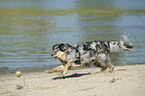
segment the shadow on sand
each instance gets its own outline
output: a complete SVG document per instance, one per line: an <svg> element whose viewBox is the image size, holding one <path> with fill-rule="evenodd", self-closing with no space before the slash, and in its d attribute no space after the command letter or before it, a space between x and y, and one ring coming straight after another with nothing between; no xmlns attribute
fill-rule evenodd
<svg viewBox="0 0 145 96"><path fill-rule="evenodd" d="M53 78L52 79L52 80L65 79L71 78L75 78L87 75L91 75L91 73L81 73L77 74L79 73L75 73L70 75L65 76L61 76ZM117 69L119 70L115 70L114 72L117 71L127 71L127 69ZM100 72L96 72L94 73L98 73ZM109 72L109 74L110 74L110 73Z"/></svg>
<svg viewBox="0 0 145 96"><path fill-rule="evenodd" d="M67 76L62 76L53 78L52 80L64 79L71 78L75 78L80 77L86 75L90 75L92 73L85 73L77 74L79 73L75 73Z"/></svg>

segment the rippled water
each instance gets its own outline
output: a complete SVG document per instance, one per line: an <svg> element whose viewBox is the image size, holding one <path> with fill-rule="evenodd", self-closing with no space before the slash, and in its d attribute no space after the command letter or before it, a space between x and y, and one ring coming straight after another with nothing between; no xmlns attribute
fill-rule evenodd
<svg viewBox="0 0 145 96"><path fill-rule="evenodd" d="M55 61L50 55L52 52L51 48L54 44L59 43L69 43L73 44L80 43L93 40L118 40L123 39L121 35L125 35L134 43L135 47L133 51L121 53L113 54L112 59L112 63L115 65L123 65L141 63L145 63L145 5L144 7L145 1L143 0L138 1L134 0L131 3L130 0L108 0L104 1L98 0L70 0L72 1L66 0L61 0L61 2L54 0L0 0L0 67L19 68L35 66L41 66L58 65L62 64L58 61Z"/></svg>

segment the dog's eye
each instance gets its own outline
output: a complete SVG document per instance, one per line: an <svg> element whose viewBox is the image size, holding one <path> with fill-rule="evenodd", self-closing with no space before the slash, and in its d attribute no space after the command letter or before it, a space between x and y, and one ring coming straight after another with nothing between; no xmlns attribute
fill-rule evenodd
<svg viewBox="0 0 145 96"><path fill-rule="evenodd" d="M117 44L115 43L114 41L113 45Z"/></svg>

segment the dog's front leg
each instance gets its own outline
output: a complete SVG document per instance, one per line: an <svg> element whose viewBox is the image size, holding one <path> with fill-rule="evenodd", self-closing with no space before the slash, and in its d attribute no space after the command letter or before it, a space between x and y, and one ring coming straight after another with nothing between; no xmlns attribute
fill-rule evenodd
<svg viewBox="0 0 145 96"><path fill-rule="evenodd" d="M76 64L72 64L71 67L71 69L80 69L82 67L81 64L77 64L76 66Z"/></svg>
<svg viewBox="0 0 145 96"><path fill-rule="evenodd" d="M63 74L64 76L68 71L68 70L71 65L71 63L66 63L68 64L64 65L64 69Z"/></svg>
<svg viewBox="0 0 145 96"><path fill-rule="evenodd" d="M58 66L52 69L48 70L44 71L48 73L59 72L63 72L64 68L64 65L59 65L61 66Z"/></svg>

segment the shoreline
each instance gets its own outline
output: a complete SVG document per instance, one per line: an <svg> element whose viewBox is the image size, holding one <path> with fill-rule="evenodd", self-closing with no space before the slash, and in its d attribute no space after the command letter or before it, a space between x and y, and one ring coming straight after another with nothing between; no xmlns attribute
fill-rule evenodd
<svg viewBox="0 0 145 96"><path fill-rule="evenodd" d="M1 67L0 70L0 75L12 74L16 72L16 71L20 71L24 73L38 72L45 72L43 71L51 69L60 65L50 65L48 66L36 66L24 67L14 68L12 69L8 67ZM127 65L114 65L115 67L118 66L125 66L138 65L145 65L143 64L131 64ZM97 67L96 67L92 65L89 67L84 67L81 69L95 68L99 68Z"/></svg>
<svg viewBox="0 0 145 96"><path fill-rule="evenodd" d="M33 66L27 67L23 67L12 69L8 67L1 67L0 70L0 75L7 74L12 74L16 72L16 71L20 71L25 73L34 72L42 72L46 70L51 69L57 66L53 66L51 65L49 66Z"/></svg>
<svg viewBox="0 0 145 96"><path fill-rule="evenodd" d="M17 77L16 78L15 73L7 74L0 75L0 90L1 88L0 95L3 96L53 96L57 96L55 95L64 96L92 96L144 96L145 94L145 64L138 64L134 65L120 66L115 66L113 73L108 73L106 72L100 73L100 68L86 68L74 70L69 70L67 75L64 76L59 72L54 73L50 74L43 72L22 72L22 76L21 77Z"/></svg>

